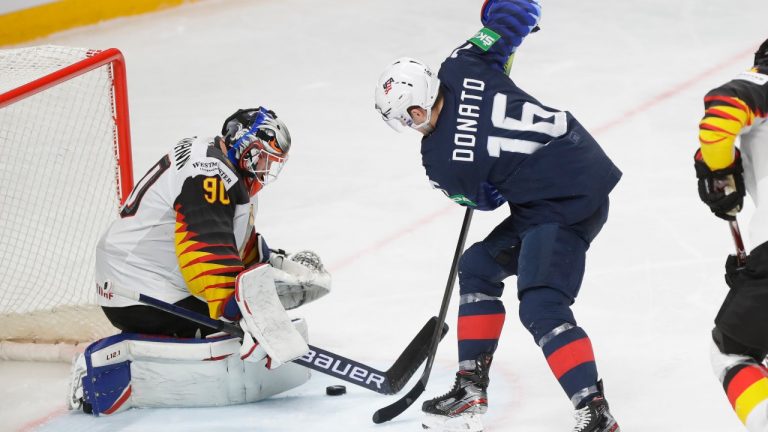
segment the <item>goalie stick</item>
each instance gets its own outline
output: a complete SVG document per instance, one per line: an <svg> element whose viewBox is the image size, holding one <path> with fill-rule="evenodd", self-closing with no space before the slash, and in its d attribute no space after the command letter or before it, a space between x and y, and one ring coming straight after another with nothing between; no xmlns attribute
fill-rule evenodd
<svg viewBox="0 0 768 432"><path fill-rule="evenodd" d="M426 365L418 382L405 396L391 404L376 411L373 416L373 422L379 424L390 420L404 412L424 391L429 378L436 354L437 348L441 337L436 330L432 337L429 349ZM439 323L444 324L453 288L458 270L458 263L463 250L472 217L473 211L473 207L467 207L465 214L448 279L441 305L438 320Z"/></svg>
<svg viewBox="0 0 768 432"><path fill-rule="evenodd" d="M431 340L437 332L437 318L432 316L388 370L381 371L361 363L315 346L309 345L310 351L302 357L292 360L295 363L316 371L351 383L381 394L390 395L398 393L405 385L428 356ZM112 291L120 296L128 298L228 334L242 338L245 333L239 326L219 320L214 320L207 316L122 287L109 284ZM440 339L448 332L448 326L443 323Z"/></svg>

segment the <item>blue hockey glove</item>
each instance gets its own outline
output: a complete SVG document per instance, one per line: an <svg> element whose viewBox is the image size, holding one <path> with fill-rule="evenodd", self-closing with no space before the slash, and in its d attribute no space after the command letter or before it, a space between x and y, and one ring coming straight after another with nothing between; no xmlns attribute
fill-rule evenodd
<svg viewBox="0 0 768 432"><path fill-rule="evenodd" d="M481 10L481 21L483 25L500 34L506 41L510 45L515 49L521 45L523 39L536 27L541 15L541 7L536 0L486 0Z"/></svg>

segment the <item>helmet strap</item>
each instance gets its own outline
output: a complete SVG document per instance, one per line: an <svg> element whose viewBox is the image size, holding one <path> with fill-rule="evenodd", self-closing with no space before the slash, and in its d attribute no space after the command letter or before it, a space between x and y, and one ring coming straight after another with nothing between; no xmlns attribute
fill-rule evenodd
<svg viewBox="0 0 768 432"><path fill-rule="evenodd" d="M423 122L418 124L414 123L411 126L412 128L417 130L425 134L425 135L431 133L434 129L431 123L432 110L431 108L426 110L426 118Z"/></svg>
<svg viewBox="0 0 768 432"><path fill-rule="evenodd" d="M443 97L441 93L438 93L434 102L429 108L425 108L426 114L426 118L424 122L417 124L412 124L411 127L421 132L425 135L428 135L433 132L435 128L432 124L431 120L434 112L439 116L439 114L442 108L443 101Z"/></svg>
<svg viewBox="0 0 768 432"><path fill-rule="evenodd" d="M432 133L435 129L429 121L428 119L427 121L423 123L417 127L414 128L423 133L424 135L428 135Z"/></svg>

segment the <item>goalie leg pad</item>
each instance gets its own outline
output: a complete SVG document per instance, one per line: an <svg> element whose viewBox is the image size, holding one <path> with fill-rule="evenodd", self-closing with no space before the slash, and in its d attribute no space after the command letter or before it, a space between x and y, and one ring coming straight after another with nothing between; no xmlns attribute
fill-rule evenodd
<svg viewBox="0 0 768 432"><path fill-rule="evenodd" d="M197 339L162 338L133 334L122 334L102 339L89 346L84 355L88 373L82 378L84 400L96 416L115 414L134 407L198 407L231 405L257 401L291 389L308 381L310 374L309 370L296 364L290 364L277 370L266 369L266 359L259 362L243 362L238 355L240 344L237 338ZM306 323L302 320L295 320L293 324L299 334L306 338Z"/></svg>
<svg viewBox="0 0 768 432"><path fill-rule="evenodd" d="M246 333L245 338L252 337L270 358L270 368L274 368L298 358L310 351L307 343L291 322L277 295L274 277L274 270L270 265L262 264L240 273L236 280L235 299L243 316L240 323ZM246 357L252 354L247 352Z"/></svg>

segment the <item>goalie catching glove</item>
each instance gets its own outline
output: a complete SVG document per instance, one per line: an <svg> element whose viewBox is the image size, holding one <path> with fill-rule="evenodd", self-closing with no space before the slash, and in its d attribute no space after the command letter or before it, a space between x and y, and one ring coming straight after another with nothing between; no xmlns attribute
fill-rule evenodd
<svg viewBox="0 0 768 432"><path fill-rule="evenodd" d="M725 220L731 221L735 220L737 213L742 209L745 192L745 186L743 176L743 168L739 149L735 148L734 162L726 168L715 170L711 170L702 157L701 149L697 150L694 156L694 164L698 181L698 190L700 198L710 209L715 215Z"/></svg>
<svg viewBox="0 0 768 432"><path fill-rule="evenodd" d="M311 251L301 251L287 256L283 253L272 251L269 257L269 262L275 270L274 272L277 294L284 308L290 310L319 299L329 293L331 288L331 276L325 269L318 255Z"/></svg>
<svg viewBox="0 0 768 432"><path fill-rule="evenodd" d="M286 255L283 250L267 250L268 263L275 269L272 274L274 275L277 294L285 310L290 310L314 301L324 296L330 292L332 279L330 274L326 271L318 255L314 252L308 250ZM222 318L229 322L238 321L242 316L233 296L225 304L222 310Z"/></svg>

